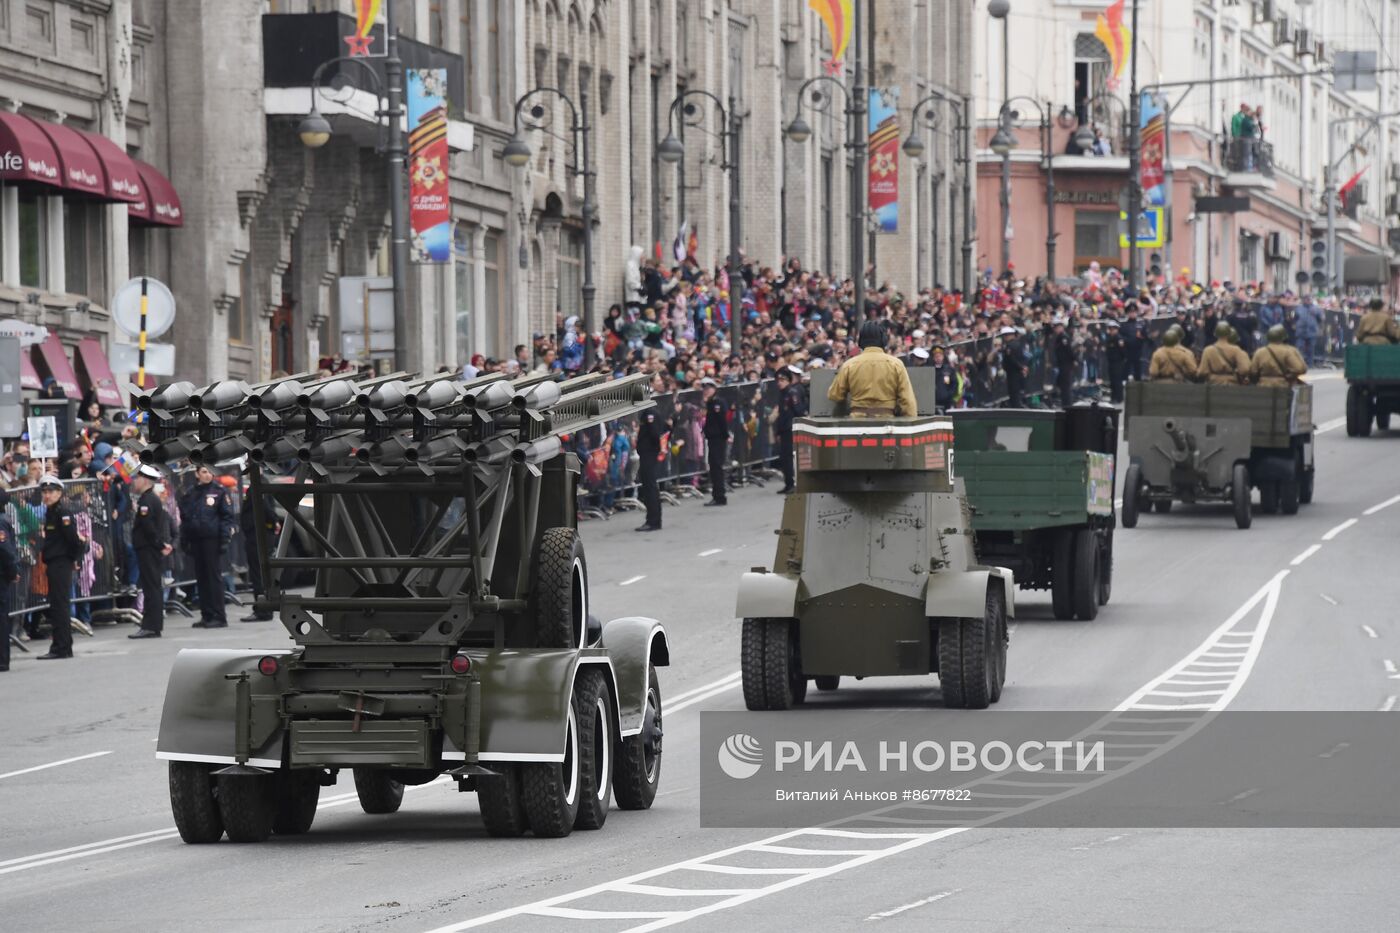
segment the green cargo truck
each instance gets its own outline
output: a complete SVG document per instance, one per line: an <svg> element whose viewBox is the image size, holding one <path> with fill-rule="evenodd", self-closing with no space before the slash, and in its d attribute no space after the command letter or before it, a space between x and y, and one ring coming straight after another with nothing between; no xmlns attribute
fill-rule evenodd
<svg viewBox="0 0 1400 933"><path fill-rule="evenodd" d="M1115 452L1118 433L1116 409L1098 404L1077 406L1068 411L1010 410L972 410L955 412L954 471L965 483L979 561L1009 568L1022 589L1050 589L1055 618L1092 620L1110 597L1113 555Z"/></svg>
<svg viewBox="0 0 1400 933"><path fill-rule="evenodd" d="M1345 362L1345 376L1349 384L1346 407L1346 426L1348 436L1370 437L1373 422L1380 431L1389 430L1391 415L1400 411L1400 345L1358 345L1347 347Z"/></svg>

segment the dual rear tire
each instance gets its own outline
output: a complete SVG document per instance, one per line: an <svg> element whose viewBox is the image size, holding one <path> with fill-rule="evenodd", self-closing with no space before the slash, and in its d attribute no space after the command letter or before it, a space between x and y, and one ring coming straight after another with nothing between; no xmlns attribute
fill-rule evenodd
<svg viewBox="0 0 1400 933"><path fill-rule="evenodd" d="M1000 699L1005 679L1008 636L1004 595L1000 581L991 581L988 586L984 613L981 618L946 618L935 621L937 632L938 671L944 705L949 708L984 709Z"/></svg>
<svg viewBox="0 0 1400 933"><path fill-rule="evenodd" d="M787 710L804 702L807 690L807 679L802 669L800 647L796 621L792 619L744 619L741 637L741 676L746 707L751 710Z"/></svg>
<svg viewBox="0 0 1400 933"><path fill-rule="evenodd" d="M1064 529L1057 533L1051 549L1051 581L1052 609L1057 620L1068 620L1076 617L1083 621L1093 621L1097 617L1099 606L1107 603L1111 593L1112 558L1111 539L1091 528Z"/></svg>

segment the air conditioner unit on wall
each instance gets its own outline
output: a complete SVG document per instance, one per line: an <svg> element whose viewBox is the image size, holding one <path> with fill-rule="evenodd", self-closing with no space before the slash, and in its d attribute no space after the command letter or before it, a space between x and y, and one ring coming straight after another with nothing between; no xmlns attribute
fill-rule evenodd
<svg viewBox="0 0 1400 933"><path fill-rule="evenodd" d="M1289 259L1290 255L1283 234L1278 232L1271 232L1265 236L1265 251L1267 260Z"/></svg>
<svg viewBox="0 0 1400 933"><path fill-rule="evenodd" d="M1293 43L1295 35L1294 26L1285 15L1279 19L1275 24L1274 31L1274 42L1276 46L1280 46Z"/></svg>
<svg viewBox="0 0 1400 933"><path fill-rule="evenodd" d="M1309 55L1313 53L1313 44L1312 31L1304 28L1299 28L1295 36L1295 54L1300 57L1305 55Z"/></svg>
<svg viewBox="0 0 1400 933"><path fill-rule="evenodd" d="M1354 186L1347 196L1347 203L1350 205L1366 205L1368 202L1368 184L1363 181Z"/></svg>

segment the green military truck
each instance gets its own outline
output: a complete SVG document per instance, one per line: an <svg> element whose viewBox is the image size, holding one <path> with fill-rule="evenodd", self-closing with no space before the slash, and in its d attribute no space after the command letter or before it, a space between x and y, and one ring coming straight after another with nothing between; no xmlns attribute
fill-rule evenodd
<svg viewBox="0 0 1400 933"><path fill-rule="evenodd" d="M1121 520L1125 528L1135 528L1140 515L1150 510L1167 514L1175 503L1230 503L1237 526L1244 530L1252 525L1254 488L1259 490L1262 512L1296 514L1300 505L1312 502L1314 483L1312 385L1280 387L1161 383L1132 383L1128 388L1124 409L1129 458L1124 480Z"/></svg>
<svg viewBox="0 0 1400 933"><path fill-rule="evenodd" d="M1062 411L1020 410L971 410L955 412L954 471L966 486L978 556L983 563L1010 568L1020 589L1050 590L1055 618L1093 620L1110 597L1113 561L1115 455L1118 433L1118 411L1112 407L1093 404Z"/></svg>
<svg viewBox="0 0 1400 933"><path fill-rule="evenodd" d="M1373 426L1382 431L1390 430L1391 414L1400 412L1400 345L1370 345L1358 344L1347 347L1345 359L1345 376L1348 382L1348 391L1346 403L1346 426L1348 437L1369 437Z"/></svg>

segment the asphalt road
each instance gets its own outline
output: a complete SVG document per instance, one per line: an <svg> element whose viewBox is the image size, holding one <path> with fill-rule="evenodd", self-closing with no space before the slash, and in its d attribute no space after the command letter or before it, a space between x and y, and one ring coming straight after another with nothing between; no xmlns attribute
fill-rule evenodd
<svg viewBox="0 0 1400 933"><path fill-rule="evenodd" d="M726 509L704 509L695 499L668 511L660 534L633 535L633 515L585 525L594 609L599 616L651 615L667 625L675 665L662 673L667 732L661 794L648 813L613 812L603 830L556 840L493 840L482 829L473 797L444 784L411 788L398 815L361 814L349 778L326 792L312 833L253 845L185 846L172 830L164 765L153 756L166 675L176 651L189 646L280 646L287 638L275 622L204 633L173 617L161 642L128 642L125 627L78 639L73 662L41 663L21 655L0 682L0 926L22 931L349 930L623 930L678 925L695 930L892 929L1242 931L1395 929L1400 897L1392 878L1400 859L1400 832L1385 830L976 830L879 835L699 828L699 711L741 709L734 596L739 573L771 559L780 500L770 487L737 491ZM1317 384L1317 500L1295 517L1257 516L1252 531L1237 531L1226 508L1181 509L1118 532L1113 600L1093 623L1054 621L1044 594L1025 594L1019 600L1001 709L1149 709L1157 695L1224 638L1241 650L1206 703L1220 709L1390 710L1400 692L1400 633L1392 559L1400 530L1399 435L1349 440L1340 425L1345 384L1324 376ZM831 707L921 707L938 701L937 678L872 681L814 698L790 716L812 717Z"/></svg>

